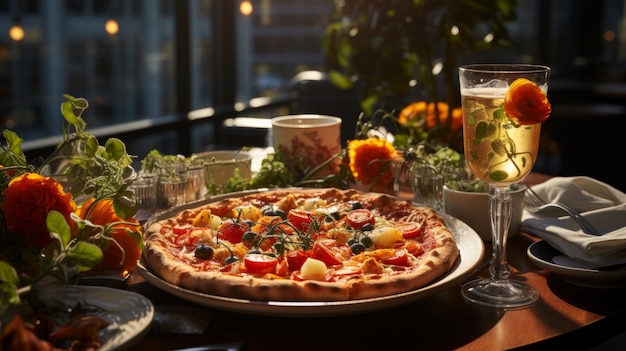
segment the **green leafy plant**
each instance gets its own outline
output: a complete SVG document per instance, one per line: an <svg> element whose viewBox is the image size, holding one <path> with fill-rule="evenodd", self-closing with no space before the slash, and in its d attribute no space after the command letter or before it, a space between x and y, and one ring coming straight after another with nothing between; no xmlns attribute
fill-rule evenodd
<svg viewBox="0 0 626 351"><path fill-rule="evenodd" d="M132 157L128 154L124 143L116 138L109 138L104 145L100 145L96 137L92 134L86 131L86 123L82 117L82 113L88 108L88 102L83 98L78 98L68 95L64 95L66 101L61 104L61 112L64 118L63 131L63 139L46 159L39 157L35 160L27 162L21 146L23 140L14 131L4 130L3 135L7 145L1 145L0 156L0 164L4 166L3 170L5 175L9 171L14 174L22 174L28 172L56 176L67 176L66 190L70 191L75 198L81 195L92 195L97 199L109 198L114 200L115 208L120 217L128 218L134 214L133 195L128 186L135 176L135 172L131 165ZM0 186L4 189L12 177L3 177L3 181Z"/></svg>
<svg viewBox="0 0 626 351"><path fill-rule="evenodd" d="M333 20L327 27L324 42L324 48L331 81L341 88L358 88L362 94L361 106L364 112L372 113L381 100L392 98L409 93L414 88L425 94L420 98L430 101L446 101L452 106L457 105L458 96L452 87L457 86L456 75L458 57L467 56L473 53L500 47L509 47L511 43L505 23L516 18L517 0L490 0L486 1L464 0L377 0L371 1L349 0L336 0Z"/></svg>
<svg viewBox="0 0 626 351"><path fill-rule="evenodd" d="M10 232L5 217L6 207L0 213L0 239L3 243L0 252L0 308L6 308L8 304L19 303L20 295L28 293L40 281L47 277L53 277L66 282L70 273L89 271L103 260L103 249L112 245L120 245L110 236L113 232L121 230L136 238L139 251L142 247L140 235L131 228L139 223L130 220L135 214L134 196L128 187L135 177L135 172L132 167L132 158L127 152L124 144L120 139L110 138L102 146L93 134L86 131L86 123L81 115L89 106L85 99L64 95L65 101L60 105L63 118L63 139L47 158L40 157L28 162L22 149L22 139L15 133L9 130L3 130L4 143L0 143L0 205L9 199L5 191L13 189L11 180L20 179L20 191L29 191L28 185L42 183L63 187L49 194L60 197L69 210L73 208L74 200L81 197L90 199L90 205L85 207L86 213L82 218L73 212L69 214L71 221L55 209L43 214L47 233L35 233L44 239L48 233L52 241L42 248L28 241L28 236L20 232ZM90 209L105 200L110 202L117 218L103 225L91 222ZM38 204L28 199L23 202L38 208ZM39 199L38 203L45 204L47 199ZM77 228L75 233L71 223Z"/></svg>

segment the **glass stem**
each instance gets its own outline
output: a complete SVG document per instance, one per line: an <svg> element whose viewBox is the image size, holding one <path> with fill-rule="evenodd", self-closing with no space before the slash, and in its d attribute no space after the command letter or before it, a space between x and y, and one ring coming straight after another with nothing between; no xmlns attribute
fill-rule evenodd
<svg viewBox="0 0 626 351"><path fill-rule="evenodd" d="M508 186L504 187L499 187L491 186L489 197L490 201L489 203L491 216L492 238L492 243L493 247L491 260L489 269L490 273L490 279L493 281L503 281L508 279L510 275L510 269L506 257L506 248L508 233L511 221L512 205L512 201L510 191Z"/></svg>

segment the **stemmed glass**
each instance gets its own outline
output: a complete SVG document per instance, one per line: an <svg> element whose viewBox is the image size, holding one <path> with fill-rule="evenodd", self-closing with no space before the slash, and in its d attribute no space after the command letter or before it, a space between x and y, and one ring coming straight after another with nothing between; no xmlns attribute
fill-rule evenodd
<svg viewBox="0 0 626 351"><path fill-rule="evenodd" d="M459 68L460 90L462 100L463 118L464 152L467 163L474 176L481 179L489 184L489 208L491 221L493 250L489 268L490 278L470 281L462 287L462 294L466 300L485 306L504 308L519 308L524 307L538 300L540 294L532 287L519 281L509 279L511 272L506 257L507 237L511 219L512 202L509 188L511 184L521 181L531 170L537 157L541 124L550 114L551 108L546 96L550 67L521 64L491 64L489 65L467 65Z"/></svg>

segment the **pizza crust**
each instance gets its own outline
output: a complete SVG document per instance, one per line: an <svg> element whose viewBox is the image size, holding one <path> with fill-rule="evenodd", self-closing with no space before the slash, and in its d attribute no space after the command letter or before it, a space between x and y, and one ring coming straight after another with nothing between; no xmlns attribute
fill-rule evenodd
<svg viewBox="0 0 626 351"><path fill-rule="evenodd" d="M353 276L347 280L332 282L309 280L300 281L279 277L268 279L253 275L231 275L216 271L200 271L178 259L168 248L168 240L162 235L163 230L175 223L189 221L201 208L188 210L175 216L151 224L145 232L145 248L143 256L149 270L165 281L185 289L206 294L260 301L341 301L371 298L396 294L424 287L449 272L459 257L459 251L454 235L445 225L443 219L430 209L409 207L389 196L377 194L372 203L381 208L381 212L406 211L394 216L413 216L417 213L426 214L425 222L427 228L425 244L432 247L419 257L416 265L410 271L391 275L371 275L361 274ZM323 193L330 198L342 200L360 198L365 195L353 190L345 191L330 189ZM287 196L283 190L263 194L264 199L278 198L283 199ZM217 206L234 207L241 203L240 199L232 198L218 203ZM299 194L320 194L320 188L314 192L307 190Z"/></svg>

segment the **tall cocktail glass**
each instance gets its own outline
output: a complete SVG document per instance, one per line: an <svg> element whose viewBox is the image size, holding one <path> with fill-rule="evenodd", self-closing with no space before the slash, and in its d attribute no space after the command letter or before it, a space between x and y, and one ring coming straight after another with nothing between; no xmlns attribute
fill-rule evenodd
<svg viewBox="0 0 626 351"><path fill-rule="evenodd" d="M489 207L491 222L493 251L489 267L490 278L467 282L462 288L462 294L466 300L485 306L505 308L523 308L539 299L539 293L532 287L519 281L510 279L511 270L506 258L507 237L511 219L512 202L509 186L524 179L531 170L537 158L540 137L541 123L551 114L551 107L546 96L550 68L545 66L521 64L462 65L459 69L459 75L463 114L464 152L467 163L474 176L490 184L490 200Z"/></svg>

